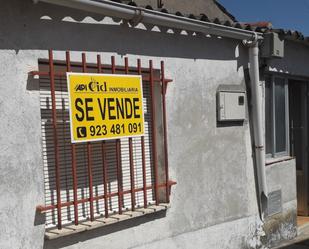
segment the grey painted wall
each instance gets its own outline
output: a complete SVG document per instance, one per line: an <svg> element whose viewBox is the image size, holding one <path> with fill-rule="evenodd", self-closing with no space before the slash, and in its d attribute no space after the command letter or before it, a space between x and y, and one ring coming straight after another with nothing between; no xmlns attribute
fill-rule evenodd
<svg viewBox="0 0 309 249"><path fill-rule="evenodd" d="M194 242L194 248L255 248L262 245L264 236L263 227L258 215L249 125L248 120L242 125L237 124L218 125L216 121L216 91L220 84L240 85L245 88L244 71L247 67L248 54L242 44L232 40L169 33L146 30L142 25L137 29L132 29L94 15L81 23L61 21L64 16L70 16L81 22L87 14L45 4L33 5L31 1L12 0L2 3L0 11L0 126L2 130L0 137L0 173L0 218L3 224L0 228L0 248L128 248L190 248ZM170 178L178 182L172 189L171 207L166 213L153 215L52 241L44 241L44 219L34 212L36 205L44 203L44 189L41 150L41 136L38 82L29 76L27 72L38 69L38 58L47 58L49 47L56 50L55 59L64 59L64 50L72 50L72 60L81 60L81 51L86 51L88 62L95 61L96 54L100 53L105 63L109 62L110 55L116 55L117 64L123 64L123 54L130 57L129 63L134 64L139 56L146 67L148 59L153 59L155 67L159 67L159 62L162 58L166 64L166 75L175 81L168 86L167 99ZM286 201L290 202L297 198L292 193ZM101 21L101 25L89 24L85 21L92 22ZM285 209L296 210L293 204ZM288 170L293 171L293 163Z"/></svg>
<svg viewBox="0 0 309 249"><path fill-rule="evenodd" d="M284 52L285 54L283 59L274 59L267 61L268 68L273 71L291 74L292 75L309 77L309 68L305 65L308 65L309 61L309 46L301 43L290 41L285 41Z"/></svg>
<svg viewBox="0 0 309 249"><path fill-rule="evenodd" d="M268 191L270 192L275 191L281 189L282 191L282 199L283 203L287 203L295 200L296 192L295 184L296 180L296 170L294 166L295 164L295 159L292 159L287 161L275 164L269 165L266 168L267 177ZM289 182L284 180L289 179Z"/></svg>
<svg viewBox="0 0 309 249"><path fill-rule="evenodd" d="M270 165L266 166L267 184L269 192L281 190L282 194L282 212L278 214L273 215L267 218L263 226L266 235L265 237L268 242L268 245L275 246L279 244L278 238L281 238L283 240L289 240L296 236L297 232L296 225L297 206L296 195L296 174L295 159L294 159L283 162L277 163Z"/></svg>

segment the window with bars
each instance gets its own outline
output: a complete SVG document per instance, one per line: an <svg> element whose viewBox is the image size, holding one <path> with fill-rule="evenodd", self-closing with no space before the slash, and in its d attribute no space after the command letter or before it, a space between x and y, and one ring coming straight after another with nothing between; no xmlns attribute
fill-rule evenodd
<svg viewBox="0 0 309 249"><path fill-rule="evenodd" d="M288 100L288 80L285 78L274 76L270 76L266 78L265 87L265 128L266 154L271 157L285 156L289 154L289 120L288 113L289 115Z"/></svg>
<svg viewBox="0 0 309 249"><path fill-rule="evenodd" d="M53 51L49 50L49 60L39 60L39 72L32 72L33 75L39 75L43 158L45 190L45 205L38 205L37 210L45 213L47 233L52 230L47 238L52 238L61 234L56 232L72 226L80 226L85 222L104 221L99 224L108 224L107 219L118 215L116 220L121 220L120 216L125 214L134 217L134 211L137 215L166 208L165 204L169 203L170 188L175 182L169 180L168 171L165 94L167 83L171 81L164 77L164 65L162 61L160 69L154 69L152 61L149 61L149 68L141 68L141 60L137 60L135 67L129 67L127 58L124 59L124 66L116 66L115 58L111 56L111 64L102 64L100 55L98 55L96 63L87 63L85 54L81 54L81 62L71 62L70 53L66 51L66 61L58 61L53 59ZM142 75L143 83L143 100L145 127L145 135L140 137L126 138L96 142L91 142L72 144L70 136L69 109L66 72L134 74Z"/></svg>

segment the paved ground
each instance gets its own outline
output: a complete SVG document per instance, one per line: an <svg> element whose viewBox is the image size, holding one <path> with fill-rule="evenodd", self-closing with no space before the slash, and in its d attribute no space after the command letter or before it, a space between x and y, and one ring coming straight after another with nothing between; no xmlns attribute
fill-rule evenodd
<svg viewBox="0 0 309 249"><path fill-rule="evenodd" d="M298 232L298 236L294 239L285 243L285 247L283 244L282 246L284 247L277 247L276 249L280 248L285 249L309 249L309 222L307 221L302 224L303 223L299 222Z"/></svg>
<svg viewBox="0 0 309 249"><path fill-rule="evenodd" d="M301 243L285 247L281 248L284 249L309 249L309 242L305 242L307 243Z"/></svg>
<svg viewBox="0 0 309 249"><path fill-rule="evenodd" d="M291 241L287 242L286 246L280 247L280 249L309 249L309 224L307 224L303 226L298 228L298 236L294 239Z"/></svg>

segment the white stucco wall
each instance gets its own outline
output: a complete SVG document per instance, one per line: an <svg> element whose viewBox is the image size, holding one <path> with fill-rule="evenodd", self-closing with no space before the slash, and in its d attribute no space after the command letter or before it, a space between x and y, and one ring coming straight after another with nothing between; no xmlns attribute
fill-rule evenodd
<svg viewBox="0 0 309 249"><path fill-rule="evenodd" d="M108 21L101 24L91 24L60 21L62 17L70 15L79 21L85 18L84 13L45 4L34 5L29 1L14 1L3 3L0 12L0 126L2 130L0 137L0 156L1 160L0 187L0 219L4 225L0 227L0 248L156 248L160 247L171 248L197 248L254 248L261 244L262 229L258 213L249 124L248 119L241 125L230 124L221 126L216 123L216 92L219 85L239 85L245 89L244 70L247 66L247 52L241 43L232 40L189 35L171 34L140 29L133 29ZM147 60L153 59L155 67L159 67L160 60L164 60L166 65L166 76L174 80L167 89L167 105L170 177L178 183L172 188L171 207L164 217L157 215L146 217L51 241L44 241L44 220L35 211L36 205L44 203L44 188L41 149L41 130L38 81L27 75L30 70L38 70L38 58L47 58L49 47L55 50L55 59L65 59L65 50L72 50L71 59L81 61L81 51L87 51L87 62L95 62L97 53L101 54L104 63L108 63L111 55L115 55L117 65L123 65L123 55L129 56L129 64L135 64L137 58L141 58L145 67L149 64ZM50 16L52 20L41 19L42 16Z"/></svg>

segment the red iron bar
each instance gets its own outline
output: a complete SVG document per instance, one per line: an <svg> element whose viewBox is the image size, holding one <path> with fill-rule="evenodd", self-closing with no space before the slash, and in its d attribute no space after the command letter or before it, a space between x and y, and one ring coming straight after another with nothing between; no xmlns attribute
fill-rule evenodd
<svg viewBox="0 0 309 249"><path fill-rule="evenodd" d="M77 194L77 185L76 160L76 151L75 144L73 143L71 143L71 149L72 163L72 167L73 185L73 190L74 208L74 224L77 225L78 225L78 213ZM66 51L66 66L67 64L66 71L71 73L70 51Z"/></svg>
<svg viewBox="0 0 309 249"><path fill-rule="evenodd" d="M135 195L134 170L133 154L133 150L132 139L130 136L129 141L129 151L130 169L130 177L131 195L131 205L133 212L135 209ZM128 58L126 56L125 59L125 74L129 74Z"/></svg>
<svg viewBox="0 0 309 249"><path fill-rule="evenodd" d="M129 146L130 162L130 176L131 192L131 203L132 209L134 212L135 208L135 194L134 171L133 155L133 151L132 138L129 138Z"/></svg>
<svg viewBox="0 0 309 249"><path fill-rule="evenodd" d="M107 169L106 150L106 146L105 141L102 141L102 153L103 171L103 179L104 197L104 215L106 219L108 216L108 197L107 186L108 178L107 173ZM101 61L101 56L99 55L97 55L97 68L98 73L103 73Z"/></svg>
<svg viewBox="0 0 309 249"><path fill-rule="evenodd" d="M92 166L91 149L92 149L91 146L90 142L87 142L87 158L88 170L89 188L89 195L90 213L90 220L92 221L94 220L94 216L93 199L93 187L92 170ZM82 53L82 61L83 73L86 73L87 70L86 57L85 53Z"/></svg>
<svg viewBox="0 0 309 249"><path fill-rule="evenodd" d="M117 169L117 174L118 192L118 204L119 214L122 214L123 199L122 186L122 180L121 161L121 143L120 139L116 139L116 153L117 161L116 159ZM112 67L111 65L112 70L112 74L115 74L116 70L115 63L115 58L113 55L111 58Z"/></svg>
<svg viewBox="0 0 309 249"><path fill-rule="evenodd" d="M165 180L167 184L169 180L168 163L168 153L167 134L167 129L166 110L166 84L168 83L165 83L165 70L164 63L165 62L161 61L161 71L162 91L162 96L163 116L163 126L164 146L164 154L165 174ZM166 186L166 201L168 204L170 200L169 199L170 194L169 191L169 186Z"/></svg>
<svg viewBox="0 0 309 249"><path fill-rule="evenodd" d="M146 175L146 168L145 151L145 147L144 136L142 136L141 139L142 158L142 165L143 183L143 190L144 204L144 208L147 208L147 198ZM141 62L141 60L139 59L137 60L137 64L138 74L141 75L142 75Z"/></svg>
<svg viewBox="0 0 309 249"><path fill-rule="evenodd" d="M103 166L103 177L104 183L103 181L104 189L104 208L105 218L109 217L108 216L108 191L107 184L108 180L107 169L106 150L106 144L104 140L102 143L102 148Z"/></svg>
<svg viewBox="0 0 309 249"><path fill-rule="evenodd" d="M151 107L152 127L152 149L153 165L154 175L154 179L155 191L154 189L155 195L155 202L157 206L159 204L158 187L158 172L157 159L156 140L156 126L155 128L156 120L156 116L155 111L156 113L155 101L154 90L153 71L153 64L152 60L149 61L150 81L150 87L151 103Z"/></svg>
<svg viewBox="0 0 309 249"><path fill-rule="evenodd" d="M40 212L44 212L58 208L57 205L42 206L40 205L36 207L36 210ZM69 201L71 202L65 202L61 203L61 207L66 207L70 206L74 204L73 201ZM78 204L89 202L90 199L88 198L84 198L86 199L82 199L78 200ZM114 192L107 195L108 198L118 196L118 192ZM98 195L100 196L96 196L92 199L96 200L103 199L105 198L105 195ZM154 190L154 186L150 185L145 187L148 190ZM173 181L169 181L168 184L169 187L176 184L177 183ZM166 188L166 184L160 184L159 183L158 188ZM135 192L140 192L145 190L142 188L137 188L136 187ZM122 194L130 194L131 192L131 190L125 190L127 191L123 191Z"/></svg>
<svg viewBox="0 0 309 249"><path fill-rule="evenodd" d="M33 71L29 72L29 75L36 76L49 76L50 74L49 72L39 71ZM54 75L56 77L66 77L66 73L64 72L55 72ZM150 80L148 75L144 75L142 80L146 82L149 82ZM154 77L153 80L156 83L160 83L161 81L161 79L156 77ZM170 79L165 79L166 84L173 81ZM135 70L129 70L132 72L138 72ZM103 65L102 68L103 70ZM108 69L110 69L109 67ZM117 69L118 71L118 68Z"/></svg>
<svg viewBox="0 0 309 249"><path fill-rule="evenodd" d="M116 70L115 65L115 56L112 56L111 59L111 65L112 63L111 68L112 74L115 74Z"/></svg>
<svg viewBox="0 0 309 249"><path fill-rule="evenodd" d="M118 202L119 214L122 214L122 209L123 201L122 203L123 197L121 179L122 178L121 169L121 154L120 149L121 151L120 145L121 147L120 140L121 139L117 139L116 142L116 148L117 162L116 160L117 168L117 174L118 192Z"/></svg>
<svg viewBox="0 0 309 249"><path fill-rule="evenodd" d="M71 61L71 66L75 68L79 68L82 67L82 63L81 62ZM97 64L95 63L87 63L87 68L96 70L97 68ZM54 65L57 66L65 66L65 62L64 62L60 60L54 60ZM112 69L111 65L106 65L108 64L103 65L102 63L102 69L108 71ZM123 72L124 74L125 69L123 66L117 66L117 71L122 74ZM142 68L142 73L147 74L149 74L149 68ZM39 63L44 64L48 64L48 60L41 59L40 58ZM138 71L136 67L132 67L131 69L130 67L130 72L137 73L137 71ZM31 74L36 73L45 73L41 71L40 72L36 71L32 71L30 72ZM54 75L61 74L59 73L66 74L63 72L58 72Z"/></svg>
<svg viewBox="0 0 309 249"><path fill-rule="evenodd" d="M52 117L53 131L53 135L55 151L55 165L56 185L57 205L57 213L58 229L62 229L61 210L61 204L60 179L59 158L58 138L57 125L56 103L55 94L55 83L54 72L53 55L53 51L49 49L49 60L50 80L51 91L52 105Z"/></svg>

